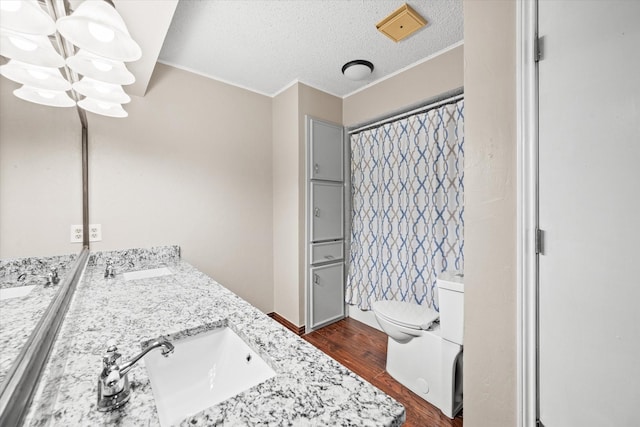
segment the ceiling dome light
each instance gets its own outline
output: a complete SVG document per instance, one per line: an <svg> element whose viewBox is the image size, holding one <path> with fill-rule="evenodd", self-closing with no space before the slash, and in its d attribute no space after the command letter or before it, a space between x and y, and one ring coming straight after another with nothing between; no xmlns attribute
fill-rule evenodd
<svg viewBox="0 0 640 427"><path fill-rule="evenodd" d="M58 54L47 37L42 35L27 35L3 29L0 32L0 55L26 63L46 67L63 67L65 63L64 59Z"/></svg>
<svg viewBox="0 0 640 427"><path fill-rule="evenodd" d="M83 76L109 83L120 85L127 85L135 82L135 78L133 74L128 71L124 63L120 61L115 61L100 57L81 49L77 54L71 57L66 60L67 64L70 68Z"/></svg>
<svg viewBox="0 0 640 427"><path fill-rule="evenodd" d="M0 0L0 26L6 29L34 35L49 35L54 33L56 28L54 21L39 5L36 0Z"/></svg>
<svg viewBox="0 0 640 427"><path fill-rule="evenodd" d="M58 107L72 107L77 104L63 91L49 91L25 85L13 91L14 95L19 98L27 101L43 105Z"/></svg>
<svg viewBox="0 0 640 427"><path fill-rule="evenodd" d="M15 60L11 60L6 64L0 67L0 74L9 79L28 86L40 89L44 89L58 91L65 91L71 89L71 85L68 81L64 79L60 72L57 68L47 67L41 67L28 64Z"/></svg>
<svg viewBox="0 0 640 427"><path fill-rule="evenodd" d="M88 111L101 115L110 117L121 118L127 117L128 113L124 110L120 104L116 103L111 103L98 100L88 97L78 102L78 106Z"/></svg>
<svg viewBox="0 0 640 427"><path fill-rule="evenodd" d="M80 81L73 84L72 86L75 91L87 97L103 102L121 104L130 102L131 98L126 94L120 85L112 84L99 81L84 76Z"/></svg>
<svg viewBox="0 0 640 427"><path fill-rule="evenodd" d="M114 8L105 2L101 1L85 1L69 16L59 18L56 23L57 29L63 37L81 49L118 61L134 61L140 59L142 55L140 47L131 37L122 18Z"/></svg>
<svg viewBox="0 0 640 427"><path fill-rule="evenodd" d="M348 78L352 80L362 80L368 77L373 71L374 67L372 63L368 61L364 60L354 60L345 64L342 68L342 73Z"/></svg>

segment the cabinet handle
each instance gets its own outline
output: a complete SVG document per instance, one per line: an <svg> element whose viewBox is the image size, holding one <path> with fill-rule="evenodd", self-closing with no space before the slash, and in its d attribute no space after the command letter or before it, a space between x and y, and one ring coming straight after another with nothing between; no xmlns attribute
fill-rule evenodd
<svg viewBox="0 0 640 427"><path fill-rule="evenodd" d="M320 217L320 209L316 207L315 209L314 207L314 216L316 217Z"/></svg>
<svg viewBox="0 0 640 427"><path fill-rule="evenodd" d="M320 164L316 163L314 165L314 173L318 173L319 171L319 165Z"/></svg>
<svg viewBox="0 0 640 427"><path fill-rule="evenodd" d="M325 259L331 260L335 258L331 255L325 255Z"/></svg>
<svg viewBox="0 0 640 427"><path fill-rule="evenodd" d="M313 278L313 283L317 285L319 284L319 277L318 275L314 273Z"/></svg>

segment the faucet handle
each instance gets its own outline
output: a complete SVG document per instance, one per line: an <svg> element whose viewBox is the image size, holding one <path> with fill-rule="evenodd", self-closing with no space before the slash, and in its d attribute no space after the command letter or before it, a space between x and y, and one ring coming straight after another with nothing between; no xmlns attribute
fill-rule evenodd
<svg viewBox="0 0 640 427"><path fill-rule="evenodd" d="M106 260L105 267L105 272L104 277L107 278L111 278L115 277L115 270L113 262L110 258Z"/></svg>
<svg viewBox="0 0 640 427"><path fill-rule="evenodd" d="M60 280L58 274L58 269L56 266L52 266L50 269L50 273L51 281L54 285L55 284L59 283Z"/></svg>
<svg viewBox="0 0 640 427"><path fill-rule="evenodd" d="M114 340L110 340L107 344L108 346L106 351L103 357L103 366L105 370L108 370L111 366L116 365L117 361L121 356L121 354L117 352L117 348L116 344Z"/></svg>

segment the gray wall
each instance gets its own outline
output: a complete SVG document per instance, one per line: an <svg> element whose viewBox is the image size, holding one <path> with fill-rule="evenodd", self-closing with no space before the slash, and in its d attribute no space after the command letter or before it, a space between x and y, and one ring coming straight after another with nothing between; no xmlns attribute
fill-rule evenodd
<svg viewBox="0 0 640 427"><path fill-rule="evenodd" d="M82 224L81 126L78 115L74 108L56 108L35 104L18 99L12 93L19 85L3 77L0 80L0 258L13 258L31 256L45 256L78 253L82 245L70 243L70 224Z"/></svg>

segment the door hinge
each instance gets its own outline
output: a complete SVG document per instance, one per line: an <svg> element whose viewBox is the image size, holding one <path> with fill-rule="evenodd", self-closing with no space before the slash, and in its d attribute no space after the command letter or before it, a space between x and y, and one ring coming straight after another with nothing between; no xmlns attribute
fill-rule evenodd
<svg viewBox="0 0 640 427"><path fill-rule="evenodd" d="M536 255L540 254L544 255L544 231L538 228L536 228L535 235L535 253Z"/></svg>
<svg viewBox="0 0 640 427"><path fill-rule="evenodd" d="M544 36L542 37L536 37L534 40L534 62L538 62L542 60L543 59L544 41Z"/></svg>

